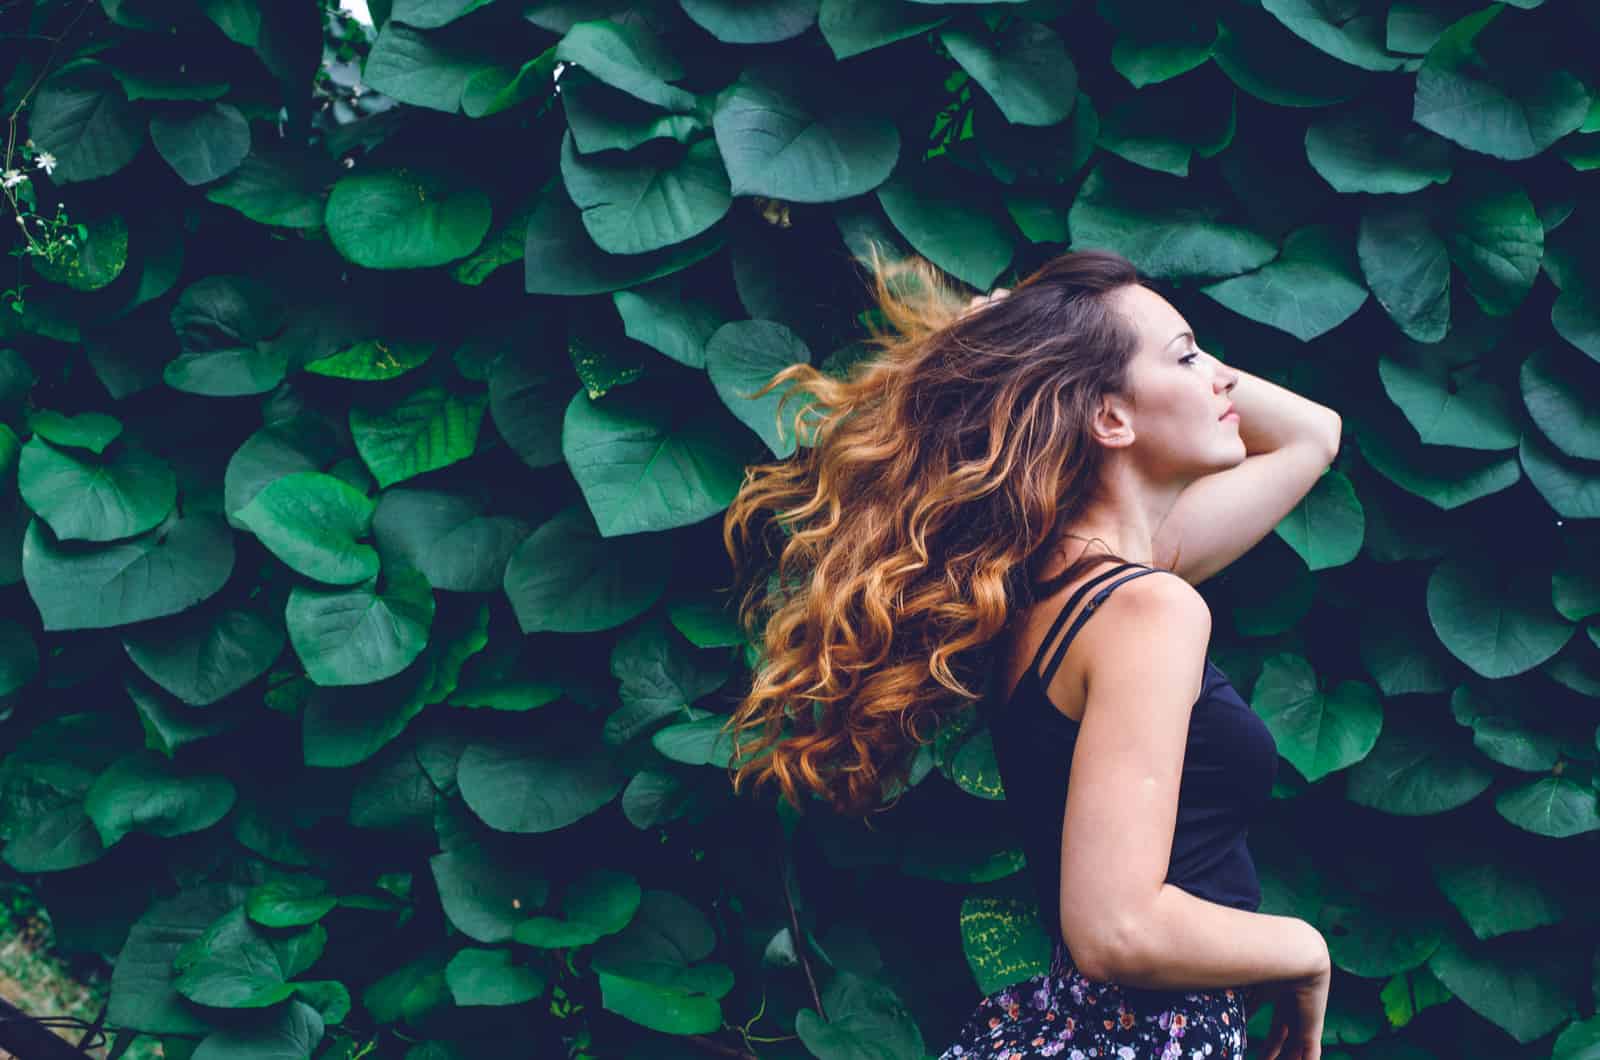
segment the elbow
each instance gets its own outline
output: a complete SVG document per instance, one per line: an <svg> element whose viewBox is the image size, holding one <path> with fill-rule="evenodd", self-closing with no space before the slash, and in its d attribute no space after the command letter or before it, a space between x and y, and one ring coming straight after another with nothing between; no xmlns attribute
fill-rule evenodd
<svg viewBox="0 0 1600 1060"><path fill-rule="evenodd" d="M1328 464L1332 464L1338 455L1342 442L1342 418L1335 412L1328 410L1329 421L1324 439L1325 453Z"/></svg>
<svg viewBox="0 0 1600 1060"><path fill-rule="evenodd" d="M1131 975L1136 975L1141 963L1135 949L1141 934L1133 925L1103 917L1103 922L1094 926L1092 930L1078 932L1070 937L1080 940L1076 943L1068 941L1067 945L1078 971L1090 980L1098 982L1118 982Z"/></svg>

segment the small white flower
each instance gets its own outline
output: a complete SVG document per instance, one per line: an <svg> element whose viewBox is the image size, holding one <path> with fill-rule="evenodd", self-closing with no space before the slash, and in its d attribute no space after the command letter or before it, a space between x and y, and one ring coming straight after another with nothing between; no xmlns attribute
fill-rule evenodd
<svg viewBox="0 0 1600 1060"><path fill-rule="evenodd" d="M40 151L37 155L35 161L37 167L45 171L47 175L52 173L57 164L57 159L53 154L47 151Z"/></svg>
<svg viewBox="0 0 1600 1060"><path fill-rule="evenodd" d="M7 169L0 176L0 181L3 181L3 186L8 189L12 188L24 183L29 179L26 174L16 169Z"/></svg>

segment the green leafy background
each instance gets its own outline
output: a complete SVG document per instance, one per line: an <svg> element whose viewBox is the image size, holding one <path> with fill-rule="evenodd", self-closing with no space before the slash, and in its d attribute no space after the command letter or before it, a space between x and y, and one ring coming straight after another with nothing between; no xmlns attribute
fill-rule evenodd
<svg viewBox="0 0 1600 1060"><path fill-rule="evenodd" d="M906 797L872 828L730 795L718 727L759 655L730 618L719 520L749 463L789 456L805 441L744 393L799 360L840 375L862 354L868 307L859 267L869 239L921 254L979 292L1011 282L1065 248L1111 247L1166 284L1209 350L1341 411L1347 440L1333 467L1270 537L1203 588L1216 618L1213 654L1273 731L1285 761L1265 821L1251 833L1268 913L1307 918L1327 936L1335 965L1325 1056L1590 1057L1600 1045L1593 904L1600 675L1600 76L1600 8L1573 0L1029 0L1007 3L888 0L373 0L370 30L303 0L104 0L31 5L3 103L56 168L29 174L87 233L67 262L18 265L23 305L0 315L0 858L43 896L61 946L114 962L108 1023L197 1060L328 1057L590 1056L933 1057L981 995L1043 971L1048 954L1008 815L987 731L962 717L919 753Z"/></svg>

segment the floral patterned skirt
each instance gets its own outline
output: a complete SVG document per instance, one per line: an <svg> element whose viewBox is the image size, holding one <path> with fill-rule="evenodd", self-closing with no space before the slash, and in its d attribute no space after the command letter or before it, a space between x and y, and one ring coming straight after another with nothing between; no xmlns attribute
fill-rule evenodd
<svg viewBox="0 0 1600 1060"><path fill-rule="evenodd" d="M1114 1060L1244 1060L1246 1053L1245 1016L1246 988L1196 991L1151 990L1088 980L1073 964L1062 941L1057 941L1050 971L1012 985L985 997L962 1025L957 1041L940 1054L938 1060L1030 1060L1037 1057L1059 1057L1063 1060L1110 1057Z"/></svg>

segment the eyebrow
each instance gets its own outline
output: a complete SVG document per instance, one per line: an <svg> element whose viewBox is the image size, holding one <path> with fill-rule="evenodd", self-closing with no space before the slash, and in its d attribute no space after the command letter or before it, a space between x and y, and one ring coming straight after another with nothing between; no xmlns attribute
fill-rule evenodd
<svg viewBox="0 0 1600 1060"><path fill-rule="evenodd" d="M1166 345L1169 347L1176 341L1185 337L1193 338L1193 332L1185 330L1174 336Z"/></svg>

